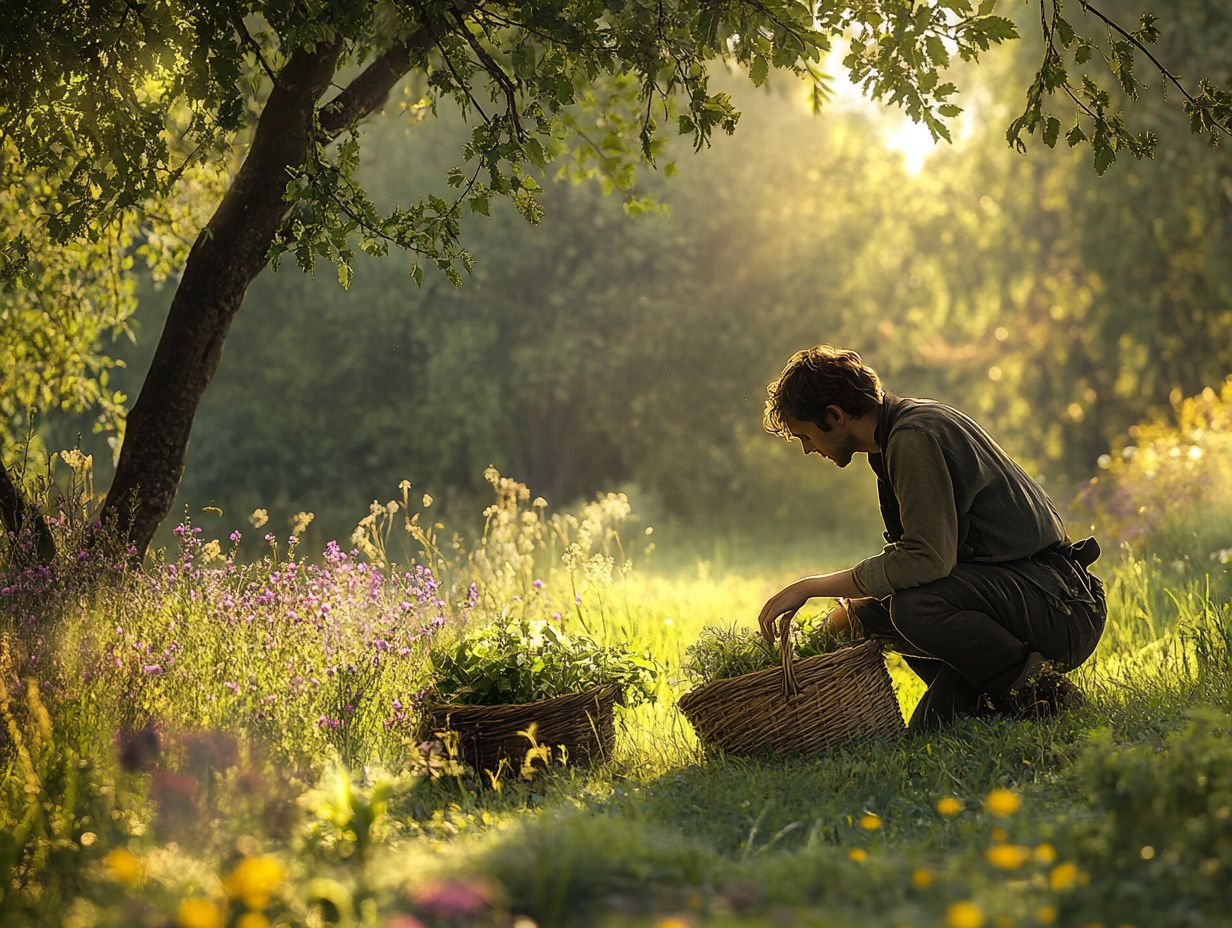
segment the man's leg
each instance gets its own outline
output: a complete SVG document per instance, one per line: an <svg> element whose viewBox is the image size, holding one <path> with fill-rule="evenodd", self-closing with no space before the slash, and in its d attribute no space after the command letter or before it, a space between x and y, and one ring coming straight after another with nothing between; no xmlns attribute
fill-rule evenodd
<svg viewBox="0 0 1232 928"><path fill-rule="evenodd" d="M891 611L883 602L873 599L849 600L848 607L854 626L868 637L884 641L890 648L900 653L908 665L926 685L926 691L913 712L907 727L911 730L933 728L961 716L981 714L984 710L982 693L976 689L955 670L943 661L913 652L913 646L898 633L891 620Z"/></svg>
<svg viewBox="0 0 1232 928"><path fill-rule="evenodd" d="M947 578L913 589L900 591L890 601L890 619L895 632L917 653L940 659L979 692L1000 696L1022 682L1022 674L1029 671L1028 658L1034 653L1064 666L1072 666L1090 653L1090 631L1081 615L1063 613L1039 588L1011 570L999 565L959 564Z"/></svg>

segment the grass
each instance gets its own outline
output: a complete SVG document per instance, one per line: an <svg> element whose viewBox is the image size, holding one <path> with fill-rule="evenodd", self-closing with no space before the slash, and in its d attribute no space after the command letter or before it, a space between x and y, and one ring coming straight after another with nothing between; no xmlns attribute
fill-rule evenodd
<svg viewBox="0 0 1232 928"><path fill-rule="evenodd" d="M1102 570L1109 583L1110 623L1095 657L1074 675L1091 700L1082 710L1041 722L968 720L936 733L854 744L819 757L754 760L705 756L674 703L687 686L679 670L686 648L706 625L751 624L761 605L795 570L639 572L607 578L597 545L569 574L548 572L542 589L528 582L542 565L511 563L474 605L475 615L559 615L563 626L649 651L663 666L655 703L623 712L615 757L597 769L563 768L491 786L428 774L386 707L420 686L425 641L473 621L454 595L438 606L448 570L377 581L350 561L306 578L283 559L223 581L197 563L154 585L96 589L88 595L48 588L14 599L4 634L7 701L0 914L6 924L159 925L259 928L261 924L468 925L866 925L1207 924L1232 905L1226 870L1232 866L1232 772L1227 720L1232 704L1232 621L1224 573L1177 576L1157 564L1128 557ZM369 674L360 658L375 638L406 643L407 655ZM906 717L923 691L915 676L893 655L889 667ZM304 621L304 589L343 617L333 624ZM987 805L994 791L1007 790L1022 806L1001 816ZM31 604L42 610L44 635L31 633ZM142 756L142 736L158 739L159 748Z"/></svg>

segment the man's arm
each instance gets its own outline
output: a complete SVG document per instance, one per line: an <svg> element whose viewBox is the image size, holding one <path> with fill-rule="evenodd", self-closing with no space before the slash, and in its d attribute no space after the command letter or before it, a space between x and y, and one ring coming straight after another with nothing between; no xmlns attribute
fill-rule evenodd
<svg viewBox="0 0 1232 928"><path fill-rule="evenodd" d="M790 622L797 612L809 599L819 597L844 597L857 598L865 596L855 582L852 567L833 573L802 578L785 587L768 600L762 609L758 620L762 635L768 641L772 641L776 633L776 621L782 616L784 622Z"/></svg>

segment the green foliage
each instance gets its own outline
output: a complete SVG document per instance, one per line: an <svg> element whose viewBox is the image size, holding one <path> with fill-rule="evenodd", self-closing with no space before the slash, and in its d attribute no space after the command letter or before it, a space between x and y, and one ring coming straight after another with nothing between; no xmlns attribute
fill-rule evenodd
<svg viewBox="0 0 1232 928"><path fill-rule="evenodd" d="M734 625L728 628L710 627L702 629L697 641L688 647L682 669L697 686L715 681L781 665L781 657L777 641L767 643L757 631ZM793 621L790 636L793 655L797 660L831 652L843 646L846 642L826 629L823 614Z"/></svg>
<svg viewBox="0 0 1232 928"><path fill-rule="evenodd" d="M1075 769L1075 786L1091 799L1092 813L1084 830L1078 861L1094 877L1088 890L1068 897L1062 912L1077 923L1092 918L1153 924L1190 925L1220 919L1232 905L1232 889L1226 880L1211 878L1232 866L1232 741L1227 711L1205 706L1188 712L1162 745L1118 743L1107 730L1096 732Z"/></svg>
<svg viewBox="0 0 1232 928"><path fill-rule="evenodd" d="M499 622L474 630L453 645L433 648L429 653L430 677L433 697L440 702L479 705L525 703L588 690L608 683L618 688L622 704L632 706L654 698L657 664L651 657L618 647L601 645L585 634L568 634L549 621L523 619L516 622Z"/></svg>

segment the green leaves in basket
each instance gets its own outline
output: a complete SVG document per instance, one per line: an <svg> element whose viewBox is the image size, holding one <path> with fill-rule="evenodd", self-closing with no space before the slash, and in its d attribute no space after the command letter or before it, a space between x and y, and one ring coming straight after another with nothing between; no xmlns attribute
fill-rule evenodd
<svg viewBox="0 0 1232 928"><path fill-rule="evenodd" d="M781 661L777 642L766 643L757 631L733 625L727 628L709 627L703 629L697 641L686 650L686 658L683 669L694 685L699 686L718 680L779 666ZM792 624L791 639L794 657L798 660L835 650L847 642L823 629L824 616L819 615L798 620Z"/></svg>
<svg viewBox="0 0 1232 928"><path fill-rule="evenodd" d="M434 648L429 655L433 681L432 697L440 702L479 705L523 703L584 691L603 684L617 685L620 699L626 706L653 699L658 666L652 658L617 647L603 646L583 635L569 636L557 627L541 619L484 625L451 646Z"/></svg>

